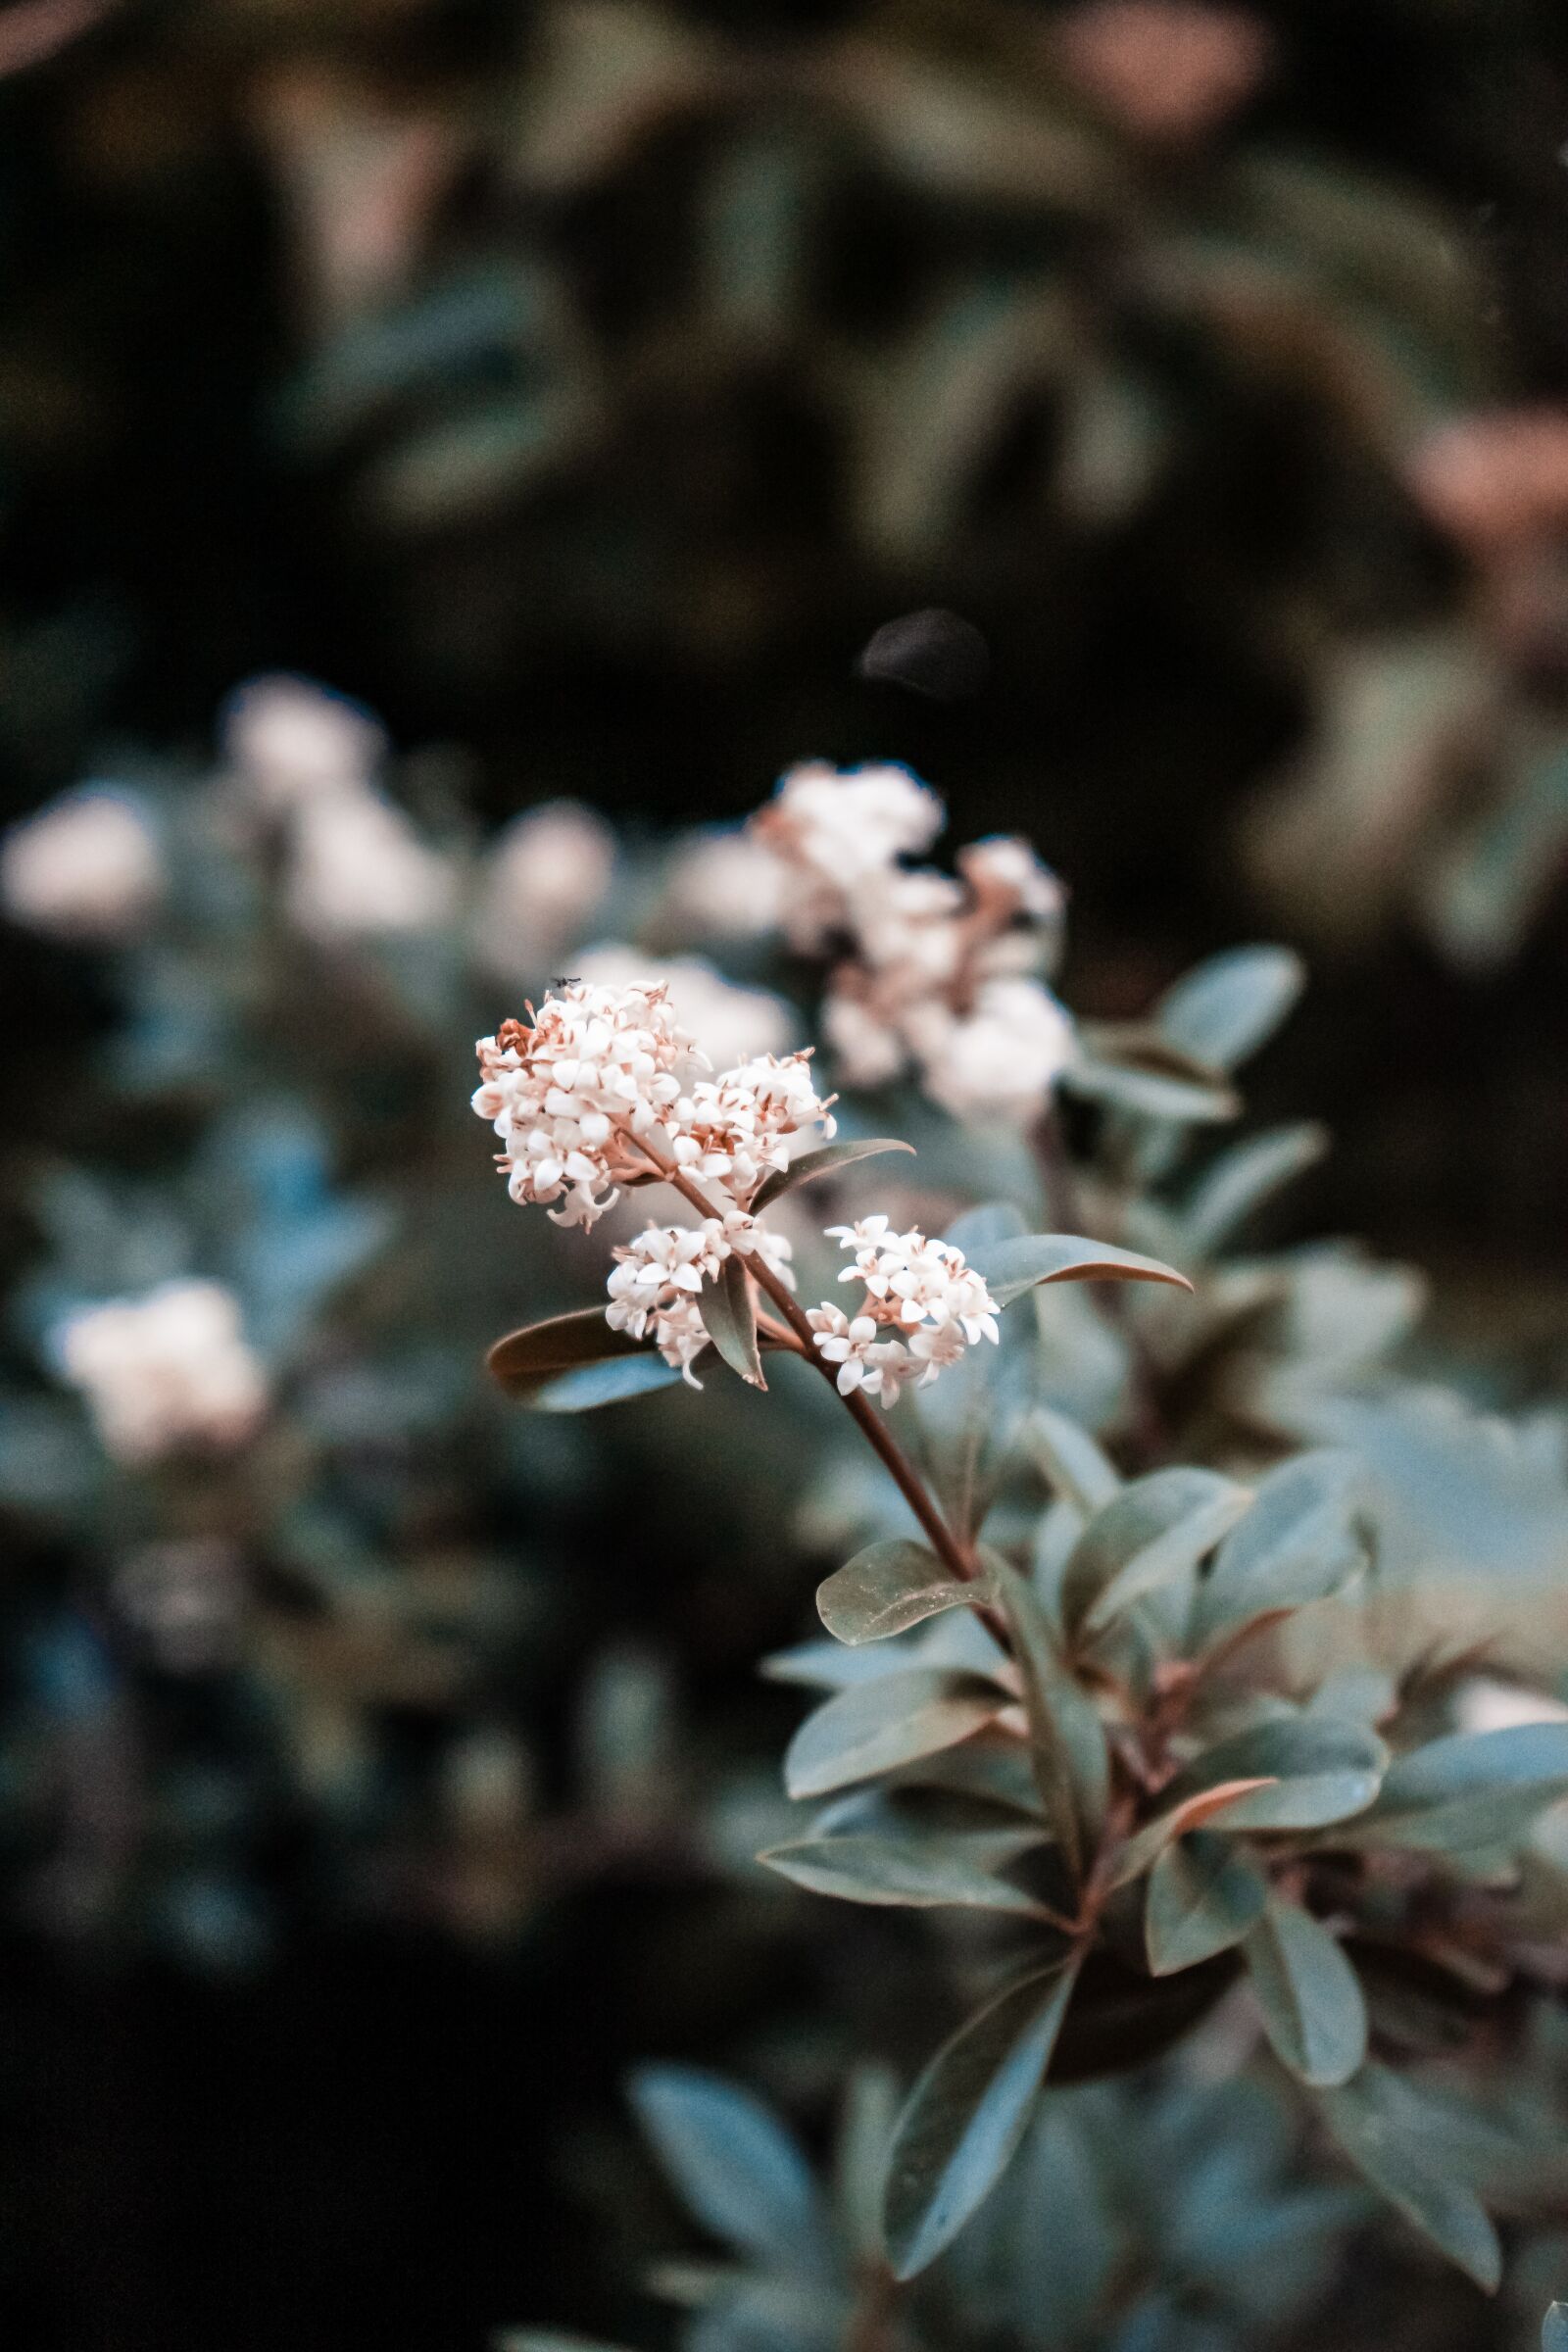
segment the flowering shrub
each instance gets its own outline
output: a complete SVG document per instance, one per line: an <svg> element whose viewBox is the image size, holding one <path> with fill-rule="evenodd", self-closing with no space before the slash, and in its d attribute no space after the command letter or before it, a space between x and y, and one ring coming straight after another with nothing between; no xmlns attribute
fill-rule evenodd
<svg viewBox="0 0 1568 2352"><path fill-rule="evenodd" d="M1133 1020L1078 1017L1059 997L1066 893L1024 843L983 841L937 868L942 804L902 768L796 768L750 827L639 846L559 805L516 820L486 850L364 711L297 681L260 681L233 704L215 774L138 777L122 897L95 837L77 845L115 1016L85 1041L81 1118L22 1157L34 1246L12 1305L13 1367L0 1408L0 1506L73 1579L26 1619L9 1797L31 1910L57 1934L135 1934L232 1968L286 1931L255 1861L283 1789L338 1902L510 1940L592 1875L641 1856L727 1890L761 1943L819 1937L843 1992L790 2071L754 2045L743 2062L817 2111L860 2060L833 2214L802 2234L765 2217L827 2210L744 2099L656 2072L637 2096L688 2201L748 2267L680 2271L695 2344L860 2345L1234 2346L1308 2308L1368 2208L1354 2172L1479 2280L1495 2282L1504 2216L1520 2313L1551 2291L1565 2067L1552 2006L1568 1921L1561 1554L1568 1528L1563 1421L1549 1394L1504 1421L1461 1359L1422 1334L1420 1280L1341 1242L1271 1251L1249 1238L1326 1140L1305 1124L1215 1143L1242 1111L1236 1073L1293 1008L1302 976L1288 952L1248 947L1209 959ZM615 1559L625 1494L685 1551L719 1512L731 1606L755 1589L787 1623L804 1556L838 1561L817 1596L823 1634L767 1660L770 1681L812 1693L776 1789L692 1726L665 1671L606 1623L592 1559ZM46 896L0 858L13 919L79 941L70 829ZM494 1133L503 1183L486 1182L453 1081L480 1027L478 1112ZM492 1348L493 1397L472 1379L503 1287L544 1314ZM1207 2133L1232 2156L1226 2184L1160 2196ZM539 1724L567 1675L574 1732L559 1772ZM316 820L342 808L359 828L334 879Z"/></svg>

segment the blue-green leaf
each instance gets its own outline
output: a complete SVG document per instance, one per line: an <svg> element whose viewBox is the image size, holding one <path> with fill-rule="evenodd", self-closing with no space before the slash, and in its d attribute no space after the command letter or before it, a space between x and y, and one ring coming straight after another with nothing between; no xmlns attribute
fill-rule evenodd
<svg viewBox="0 0 1568 2352"><path fill-rule="evenodd" d="M1095 1704L1057 1657L1049 1627L1033 1591L1000 1555L987 1553L987 1564L1011 1630L1030 1729L1031 1752L1043 1807L1060 1845L1070 1874L1076 1878L1084 1871L1105 1816L1109 1794L1109 1765L1103 1727Z"/></svg>
<svg viewBox="0 0 1568 2352"><path fill-rule="evenodd" d="M1194 1640L1200 1645L1259 1616L1299 1607L1339 1590L1364 1564L1365 1550L1352 1526L1351 1509L1359 1466L1352 1453L1325 1448L1289 1459L1260 1481L1253 1507L1219 1547L1210 1571L1199 1587L1194 1612Z"/></svg>
<svg viewBox="0 0 1568 2352"><path fill-rule="evenodd" d="M1398 1756L1390 1767L1376 1804L1354 1828L1353 1841L1455 1852L1510 1843L1526 1832L1541 1811L1568 1794L1568 1723L1544 1722L1474 1734L1454 1734Z"/></svg>
<svg viewBox="0 0 1568 2352"><path fill-rule="evenodd" d="M1309 2086L1331 2087L1348 2082L1365 2058L1368 2026L1366 2007L1358 1979L1336 1938L1305 1908L1272 1895L1264 1912L1243 1940L1242 1949L1271 2045L1286 2066Z"/></svg>
<svg viewBox="0 0 1568 2352"><path fill-rule="evenodd" d="M829 1699L802 1724L790 1743L784 1761L785 1786L791 1797L819 1795L891 1770L966 1740L997 1716L1007 1703L1005 1693L996 1685L973 1674L919 1667L854 1685Z"/></svg>
<svg viewBox="0 0 1568 2352"><path fill-rule="evenodd" d="M1042 1907L1022 1889L1002 1879L967 1852L961 1833L942 1837L912 1832L904 1835L857 1834L824 1837L768 1849L758 1860L808 1890L867 1904L923 1908L956 1906L1039 1917Z"/></svg>
<svg viewBox="0 0 1568 2352"><path fill-rule="evenodd" d="M1160 1978L1191 1967L1238 1944L1261 1915L1268 1896L1267 1880L1221 1835L1200 1832L1172 1842L1155 1860L1149 1875L1145 1916L1146 1946L1152 1974Z"/></svg>
<svg viewBox="0 0 1568 2352"><path fill-rule="evenodd" d="M1042 1284L1102 1280L1152 1282L1190 1291L1193 1287L1186 1277L1162 1262L1111 1245L1071 1235L1025 1235L982 1249L969 1260L985 1281L999 1307L1004 1307L1029 1290Z"/></svg>
<svg viewBox="0 0 1568 2352"><path fill-rule="evenodd" d="M926 1544L894 1537L867 1546L818 1588L817 1610L826 1629L840 1642L853 1645L893 1636L943 1610L981 1598L985 1588L954 1579Z"/></svg>
<svg viewBox="0 0 1568 2352"><path fill-rule="evenodd" d="M763 1181L752 1204L754 1213L767 1207L771 1202L802 1184L838 1173L867 1157L896 1152L913 1154L914 1147L899 1139L880 1138L839 1141L802 1154L785 1169L772 1171Z"/></svg>
<svg viewBox="0 0 1568 2352"><path fill-rule="evenodd" d="M1244 1780L1264 1779L1274 1784L1241 1796L1226 1814L1226 1830L1273 1831L1314 1829L1345 1822L1366 1810L1376 1796L1388 1762L1388 1751L1377 1736L1364 1726L1341 1720L1300 1715L1269 1719L1218 1742L1188 1764L1164 1792L1166 1803L1173 1806L1204 1789Z"/></svg>
<svg viewBox="0 0 1568 2352"><path fill-rule="evenodd" d="M1270 944L1231 949L1210 957L1176 982L1154 1007L1154 1022L1178 1050L1217 1070L1231 1071L1257 1050L1282 1023L1300 997L1306 974L1300 958L1288 949Z"/></svg>
<svg viewBox="0 0 1568 2352"><path fill-rule="evenodd" d="M905 2280L922 2270L939 2254L987 2196L1015 2152L1029 2120L1071 1996L1076 1972L1074 1963L1059 1960L1006 1990L970 2019L934 2057L916 2082L897 2124L890 2157L885 2203L885 2237L896 2277Z"/></svg>
<svg viewBox="0 0 1568 2352"><path fill-rule="evenodd" d="M765 1390L759 1349L756 1302L743 1255L733 1251L721 1264L716 1278L705 1286L698 1299L703 1324L720 1356L747 1384Z"/></svg>
<svg viewBox="0 0 1568 2352"><path fill-rule="evenodd" d="M1487 2292L1494 2291L1500 2278L1501 2253L1495 2230L1474 2193L1443 2169L1445 2135L1442 2114L1429 2106L1415 2086L1380 2065L1365 2065L1349 2082L1320 2094L1320 2108L1331 2132L1349 2160L1382 2195Z"/></svg>
<svg viewBox="0 0 1568 2352"><path fill-rule="evenodd" d="M1250 1491L1214 1472L1199 1468L1175 1467L1152 1473L1121 1489L1091 1522L1067 1561L1061 1584L1061 1607L1068 1634L1097 1631L1145 1594L1189 1573L1248 1511L1252 1499Z"/></svg>
<svg viewBox="0 0 1568 2352"><path fill-rule="evenodd" d="M636 2070L629 2090L640 2121L673 2184L703 2227L733 2247L770 2263L800 2268L824 2258L825 2223L809 2168L795 2139L760 2102L741 2088L702 2070L653 2064Z"/></svg>

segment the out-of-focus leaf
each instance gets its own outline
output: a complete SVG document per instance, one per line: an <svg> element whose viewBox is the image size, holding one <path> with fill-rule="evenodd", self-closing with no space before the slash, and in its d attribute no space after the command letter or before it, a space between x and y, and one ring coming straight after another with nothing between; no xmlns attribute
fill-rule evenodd
<svg viewBox="0 0 1568 2352"><path fill-rule="evenodd" d="M1223 1836L1200 1833L1172 1842L1155 1860L1149 1876L1145 1915L1146 1947L1152 1972L1157 1977L1173 1974L1237 1945L1261 1914L1268 1897L1267 1880Z"/></svg>
<svg viewBox="0 0 1568 2352"><path fill-rule="evenodd" d="M928 1405L924 1396L917 1397L924 1447L933 1481L952 1526L966 1539L978 1532L1000 1482L1014 1461L1019 1435L1037 1399L1039 1377L1038 1334L1031 1315L1019 1315L1001 1323L999 1344L970 1348L945 1373Z"/></svg>
<svg viewBox="0 0 1568 2352"><path fill-rule="evenodd" d="M527 2328L517 2329L507 2328L492 2337L493 2352L621 2352L621 2348L610 2345L602 2339L587 2337L560 2330Z"/></svg>
<svg viewBox="0 0 1568 2352"><path fill-rule="evenodd" d="M1542 2336L1542 2352L1568 2352L1568 2302L1556 2301L1549 2307L1543 2324Z"/></svg>
<svg viewBox="0 0 1568 2352"><path fill-rule="evenodd" d="M847 2085L834 2164L834 2200L844 2237L860 2260L882 2260L881 2212L888 2155L899 2105L899 2086L893 2069L877 2061L857 2064Z"/></svg>
<svg viewBox="0 0 1568 2352"><path fill-rule="evenodd" d="M1444 2170L1445 2133L1442 2116L1432 2110L1417 2088L1381 2065L1365 2065L1348 2083L1320 2093L1320 2107L1331 2132L1349 2160L1381 2194L1487 2292L1494 2292L1500 2278L1501 2255L1495 2230L1474 2192Z"/></svg>
<svg viewBox="0 0 1568 2352"><path fill-rule="evenodd" d="M1252 1054L1282 1023L1299 998L1305 983L1305 971L1299 957L1287 948L1264 945L1232 949L1209 958L1173 985L1154 1008L1154 1022L1174 1045L1214 1069L1229 1072Z"/></svg>
<svg viewBox="0 0 1568 2352"><path fill-rule="evenodd" d="M1505 1845L1520 1836L1545 1807L1568 1795L1568 1724L1545 1722L1471 1734L1455 1734L1397 1756L1390 1767L1377 1801L1352 1833L1354 1841L1451 1852Z"/></svg>
<svg viewBox="0 0 1568 2352"><path fill-rule="evenodd" d="M1059 1841L1070 1874L1076 1878L1085 1867L1104 1818L1109 1796L1109 1766L1103 1727L1092 1700L1059 1661L1039 1601L1029 1586L1001 1557L987 1557L1012 1634L1015 1656L1021 1674L1037 1783L1045 1812Z"/></svg>
<svg viewBox="0 0 1568 2352"><path fill-rule="evenodd" d="M1185 1276L1159 1261L1114 1246L1069 1235L1027 1235L981 1250L969 1260L985 1281L999 1307L1003 1307L1040 1284L1101 1280L1155 1282L1190 1291L1193 1286Z"/></svg>
<svg viewBox="0 0 1568 2352"><path fill-rule="evenodd" d="M1045 1405L1038 1405L1031 1416L1027 1434L1030 1446L1054 1493L1088 1515L1098 1511L1110 1501L1122 1486L1119 1475L1096 1440L1071 1417Z"/></svg>
<svg viewBox="0 0 1568 2352"><path fill-rule="evenodd" d="M1146 1593L1188 1574L1250 1507L1251 1492L1215 1472L1198 1468L1178 1467L1152 1473L1122 1489L1095 1517L1070 1554L1061 1582L1063 1619L1070 1634L1097 1631Z"/></svg>
<svg viewBox="0 0 1568 2352"><path fill-rule="evenodd" d="M1084 1057L1072 1063L1062 1074L1061 1085L1074 1094L1135 1116L1186 1125L1222 1123L1239 1115L1240 1100L1229 1087L1217 1082L1206 1083L1118 1061Z"/></svg>
<svg viewBox="0 0 1568 2352"><path fill-rule="evenodd" d="M749 1384L765 1390L759 1349L756 1302L743 1257L734 1251L721 1264L716 1279L705 1286L698 1300L704 1326L722 1359Z"/></svg>
<svg viewBox="0 0 1568 2352"><path fill-rule="evenodd" d="M1331 2087L1348 2082L1364 2061L1368 2032L1366 2007L1357 1977L1335 1936L1305 1908L1272 1895L1265 1910L1244 1938L1241 1946L1271 2043L1283 2063L1303 2082L1315 2087Z"/></svg>
<svg viewBox="0 0 1568 2352"><path fill-rule="evenodd" d="M753 1203L754 1211L761 1211L777 1199L802 1184L838 1173L864 1158L893 1152L913 1153L914 1147L899 1139L880 1138L838 1141L800 1155L783 1170L772 1171L760 1187Z"/></svg>
<svg viewBox="0 0 1568 2352"><path fill-rule="evenodd" d="M1325 1448L1287 1461L1260 1481L1253 1507L1222 1544L1205 1578L1199 1585L1193 1615L1193 1637L1200 1645L1257 1617L1301 1606L1338 1591L1364 1563L1365 1551L1351 1525L1350 1508L1359 1468L1353 1454Z"/></svg>
<svg viewBox="0 0 1568 2352"><path fill-rule="evenodd" d="M960 1906L1039 1917L1041 1908L1033 1898L967 1856L962 1836L930 1837L911 1832L904 1837L847 1835L811 1839L766 1850L757 1858L795 1883L813 1891L866 1904L918 1907Z"/></svg>
<svg viewBox="0 0 1568 2352"><path fill-rule="evenodd" d="M851 1687L824 1703L797 1730L784 1758L785 1787L792 1797L818 1795L882 1773L965 1740L993 1719L1006 1703L1004 1691L974 1675L917 1668Z"/></svg>
<svg viewBox="0 0 1568 2352"><path fill-rule="evenodd" d="M1010 1200L984 1202L963 1211L944 1230L942 1240L961 1250L972 1264L977 1251L1026 1236L1029 1224L1020 1209Z"/></svg>
<svg viewBox="0 0 1568 2352"><path fill-rule="evenodd" d="M1324 1156L1329 1141L1326 1128L1304 1121L1250 1138L1222 1153L1190 1191L1182 1214L1187 1242L1194 1251L1204 1256L1219 1249L1262 1202Z"/></svg>
<svg viewBox="0 0 1568 2352"><path fill-rule="evenodd" d="M1076 1966L1060 1959L1006 1990L970 2019L935 2056L915 2084L899 2120L889 2160L884 2232L896 2276L905 2280L925 2268L940 2253L985 2198L1016 2150L1030 2117L1074 1987Z"/></svg>
<svg viewBox="0 0 1568 2352"><path fill-rule="evenodd" d="M1164 1793L1172 1807L1200 1790L1246 1779L1269 1779L1274 1785L1240 1797L1227 1814L1227 1830L1307 1830L1343 1822L1364 1811L1374 1800L1388 1763L1388 1750L1374 1733L1356 1724L1300 1715L1267 1720L1220 1741L1186 1766Z"/></svg>
<svg viewBox="0 0 1568 2352"><path fill-rule="evenodd" d="M894 1538L867 1546L818 1588L817 1610L827 1631L845 1644L857 1644L893 1636L946 1609L976 1600L983 1589L952 1579L929 1547L911 1541Z"/></svg>
<svg viewBox="0 0 1568 2352"><path fill-rule="evenodd" d="M703 2228L741 2251L793 2270L823 2260L826 2241L825 2221L809 2167L792 2135L759 2100L737 2086L700 2070L652 2064L635 2071L628 2089L638 2117L671 2181Z"/></svg>

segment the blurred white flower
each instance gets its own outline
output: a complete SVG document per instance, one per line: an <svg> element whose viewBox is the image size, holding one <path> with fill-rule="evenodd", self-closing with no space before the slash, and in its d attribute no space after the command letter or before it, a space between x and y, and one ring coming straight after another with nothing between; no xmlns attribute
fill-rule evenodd
<svg viewBox="0 0 1568 2352"><path fill-rule="evenodd" d="M281 815L319 796L360 789L371 779L387 751L385 732L370 714L348 698L295 675L263 675L239 687L226 705L222 726L223 753L256 801L270 814Z"/></svg>
<svg viewBox="0 0 1568 2352"><path fill-rule="evenodd" d="M594 946L573 957L574 976L594 986L615 989L663 988L682 1030L692 1039L713 1068L723 1070L746 1057L782 1051L794 1030L794 1017L788 1005L769 991L743 987L730 981L704 957L690 956L659 961L628 946L616 943Z"/></svg>
<svg viewBox="0 0 1568 2352"><path fill-rule="evenodd" d="M733 939L754 939L776 928L781 918L786 875L779 858L760 841L741 828L724 828L692 835L676 851L664 875L662 908L668 929L676 935Z"/></svg>
<svg viewBox="0 0 1568 2352"><path fill-rule="evenodd" d="M206 1280L176 1280L161 1286L137 1299L118 1300L78 1311L57 1333L58 1353L67 1381L84 1394L106 1449L127 1464L147 1463L192 1445L226 1451L252 1437L265 1415L270 1397L263 1367L243 1338L238 1301L224 1286Z"/></svg>
<svg viewBox="0 0 1568 2352"><path fill-rule="evenodd" d="M136 932L163 894L165 875L158 842L148 822L129 798L91 784L67 793L10 829L0 844L0 897L13 919L34 929L84 942L119 940Z"/></svg>
<svg viewBox="0 0 1568 2352"><path fill-rule="evenodd" d="M1455 1714L1458 1731L1473 1735L1523 1728L1540 1723L1568 1723L1568 1706L1537 1690L1494 1677L1479 1675L1468 1678L1456 1692Z"/></svg>
<svg viewBox="0 0 1568 2352"><path fill-rule="evenodd" d="M303 930L325 942L367 935L410 933L430 929L447 915L455 899L456 877L448 860L422 841L406 814L376 790L362 786L312 799L297 808L291 832L284 899L290 918Z"/></svg>
<svg viewBox="0 0 1568 2352"><path fill-rule="evenodd" d="M503 980L546 974L567 945L577 940L605 898L612 879L615 856L614 835L602 818L580 804L564 800L543 805L513 819L496 838L485 859L474 928L475 953L484 968Z"/></svg>
<svg viewBox="0 0 1568 2352"><path fill-rule="evenodd" d="M926 1089L935 1101L960 1119L994 1119L1020 1126L1030 1124L1045 1108L1055 1081L1076 1056L1076 1041L1070 1016L1047 988L1026 976L990 979L979 988L972 1011L959 1016L937 1004L925 1008L917 1046Z"/></svg>

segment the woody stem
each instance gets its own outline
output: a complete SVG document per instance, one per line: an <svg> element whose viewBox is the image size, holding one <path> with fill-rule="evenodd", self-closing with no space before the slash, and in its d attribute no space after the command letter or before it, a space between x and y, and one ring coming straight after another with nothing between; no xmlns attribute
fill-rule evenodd
<svg viewBox="0 0 1568 2352"><path fill-rule="evenodd" d="M860 1391L839 1393L833 1369L814 1347L815 1333L786 1284L756 1252L742 1251L751 1274L772 1302L801 1346L801 1352L832 1386L900 1489L935 1551L955 1578L968 1583L980 1574L977 1562L946 1523L919 1475L878 1412ZM639 1146L664 1180L707 1219L717 1214L714 1205L686 1174L639 1138Z"/></svg>

